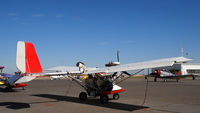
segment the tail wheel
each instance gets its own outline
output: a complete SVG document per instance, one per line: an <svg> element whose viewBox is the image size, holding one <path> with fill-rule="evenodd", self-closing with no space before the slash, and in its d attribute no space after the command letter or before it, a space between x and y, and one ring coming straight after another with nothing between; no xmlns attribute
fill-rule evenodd
<svg viewBox="0 0 200 113"><path fill-rule="evenodd" d="M85 92L81 92L79 95L79 99L84 101L87 100L87 94Z"/></svg>
<svg viewBox="0 0 200 113"><path fill-rule="evenodd" d="M120 97L121 96L117 93L113 95L113 99L116 100L118 100Z"/></svg>
<svg viewBox="0 0 200 113"><path fill-rule="evenodd" d="M101 95L100 98L100 102L104 104L105 103L107 103L109 99L108 96L109 95Z"/></svg>

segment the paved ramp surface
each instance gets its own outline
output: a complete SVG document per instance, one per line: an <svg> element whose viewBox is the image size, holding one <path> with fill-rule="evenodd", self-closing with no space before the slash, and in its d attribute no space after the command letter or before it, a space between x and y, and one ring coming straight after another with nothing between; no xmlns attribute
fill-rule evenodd
<svg viewBox="0 0 200 113"><path fill-rule="evenodd" d="M166 83L161 81L156 83L153 82L153 80L149 80L148 86L148 90L145 103L144 102L146 84L145 80L140 78L130 79L120 84L126 91L120 94L120 100L110 100L110 102L106 104L102 104L99 102L99 98L90 98L84 102L81 101L77 98L80 92L83 91L77 84L67 80L53 80L55 81L47 80L35 80L27 84L29 85L25 90L17 89L13 92L6 92L2 89L0 89L0 113L104 113L102 112L111 113L200 113L200 80L196 80L184 79L178 83L172 80Z"/></svg>

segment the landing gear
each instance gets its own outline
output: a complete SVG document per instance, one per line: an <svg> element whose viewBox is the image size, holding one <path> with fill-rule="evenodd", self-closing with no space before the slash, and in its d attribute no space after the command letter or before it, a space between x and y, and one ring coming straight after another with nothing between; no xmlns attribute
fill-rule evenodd
<svg viewBox="0 0 200 113"><path fill-rule="evenodd" d="M83 101L87 100L87 93L83 92L82 91L79 95L79 99Z"/></svg>
<svg viewBox="0 0 200 113"><path fill-rule="evenodd" d="M157 77L155 77L154 80L154 82L157 82Z"/></svg>
<svg viewBox="0 0 200 113"><path fill-rule="evenodd" d="M196 76L192 75L192 79L195 80L196 80Z"/></svg>
<svg viewBox="0 0 200 113"><path fill-rule="evenodd" d="M145 76L145 80L149 79L148 78L148 76Z"/></svg>
<svg viewBox="0 0 200 113"><path fill-rule="evenodd" d="M116 100L118 100L120 97L121 96L117 93L113 95L113 99Z"/></svg>
<svg viewBox="0 0 200 113"><path fill-rule="evenodd" d="M109 95L101 95L100 98L100 102L104 104L105 103L107 103L109 99L108 96Z"/></svg>
<svg viewBox="0 0 200 113"><path fill-rule="evenodd" d="M5 91L9 92L13 92L14 90L13 91L12 87L7 86L5 89Z"/></svg>

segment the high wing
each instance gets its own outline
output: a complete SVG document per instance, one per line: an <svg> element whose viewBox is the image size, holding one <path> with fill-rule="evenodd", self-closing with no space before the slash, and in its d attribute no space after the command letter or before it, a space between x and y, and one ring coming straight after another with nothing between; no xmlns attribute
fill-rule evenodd
<svg viewBox="0 0 200 113"><path fill-rule="evenodd" d="M80 73L80 71L78 67L68 66L59 66L55 67L46 69L46 71L58 72L58 73L63 74L62 72L76 73ZM99 68L87 67L86 70L89 71L93 71L98 69ZM57 73L55 73L52 73L53 75Z"/></svg>
<svg viewBox="0 0 200 113"><path fill-rule="evenodd" d="M80 73L79 68L78 67L68 66L56 66L58 67L54 67L46 69L45 68L46 71L59 72L65 72L76 73Z"/></svg>
<svg viewBox="0 0 200 113"><path fill-rule="evenodd" d="M118 72L125 71L138 70L152 68L160 67L171 66L175 63L181 63L190 61L193 59L189 59L184 57L175 57L173 58L168 58L156 60L149 61L143 62L133 63L127 64L116 66L111 67L97 68L86 68L85 73L82 74L86 74L99 73L103 72L107 73ZM81 73L78 67L64 66L58 66L60 67L56 67L47 69L55 72L56 73L50 73L47 75L63 75L67 73L72 73L70 74L77 73ZM54 71L59 71L57 72Z"/></svg>
<svg viewBox="0 0 200 113"><path fill-rule="evenodd" d="M134 63L127 64L116 66L110 67L100 68L95 70L89 71L88 71L85 73L83 74L98 73L103 72L107 73L118 72L123 71L138 70L152 68L160 67L171 66L175 63L181 63L190 61L193 59L189 59L184 57L177 57L173 58L169 58L157 60L148 61L144 62Z"/></svg>

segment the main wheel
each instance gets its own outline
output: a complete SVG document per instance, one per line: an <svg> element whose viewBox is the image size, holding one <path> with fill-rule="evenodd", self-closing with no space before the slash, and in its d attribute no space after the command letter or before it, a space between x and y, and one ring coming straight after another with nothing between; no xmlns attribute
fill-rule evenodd
<svg viewBox="0 0 200 113"><path fill-rule="evenodd" d="M113 99L118 100L120 97L121 96L117 93L113 95Z"/></svg>
<svg viewBox="0 0 200 113"><path fill-rule="evenodd" d="M14 90L13 91L12 87L7 86L5 89L6 92L13 92Z"/></svg>
<svg viewBox="0 0 200 113"><path fill-rule="evenodd" d="M101 95L100 98L100 102L103 103L107 103L109 99L108 96L109 95Z"/></svg>
<svg viewBox="0 0 200 113"><path fill-rule="evenodd" d="M155 82L157 82L157 78L155 76L154 81Z"/></svg>
<svg viewBox="0 0 200 113"><path fill-rule="evenodd" d="M79 95L79 99L84 101L87 100L87 94L85 92L81 92Z"/></svg>

